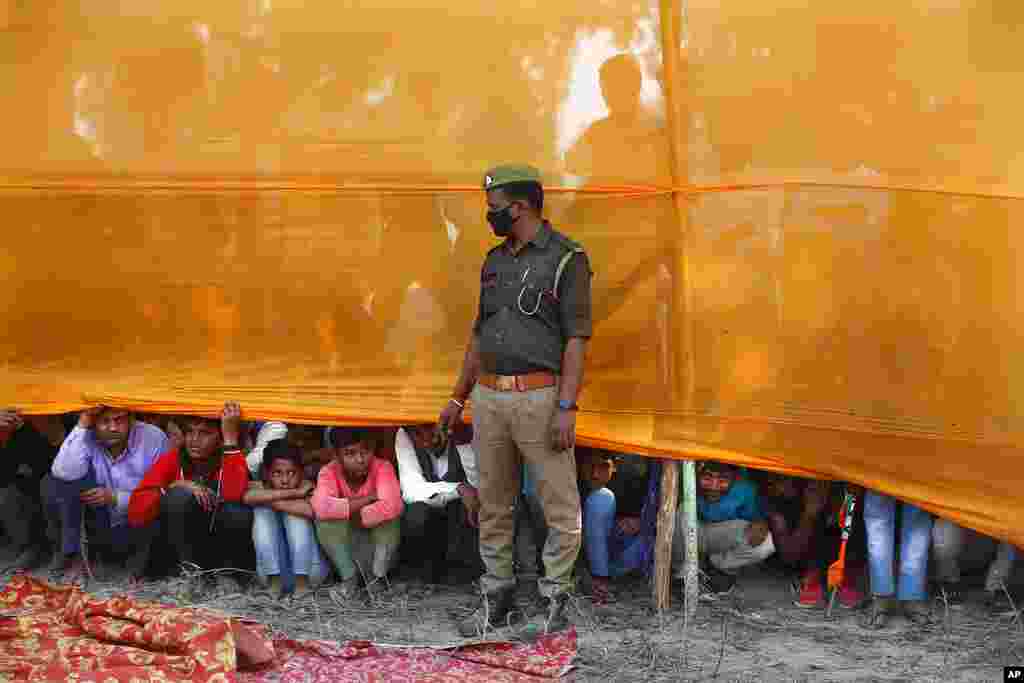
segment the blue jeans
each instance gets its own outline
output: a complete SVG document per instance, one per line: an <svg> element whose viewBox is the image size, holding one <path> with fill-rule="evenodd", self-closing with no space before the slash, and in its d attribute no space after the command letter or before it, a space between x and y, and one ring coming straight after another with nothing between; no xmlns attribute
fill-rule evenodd
<svg viewBox="0 0 1024 683"><path fill-rule="evenodd" d="M616 525L616 513L617 505L614 493L606 487L592 491L587 497L583 506L583 521L584 547L592 576L601 577L617 577L642 567L644 556L644 548L643 539L640 535L628 536L623 535Z"/></svg>
<svg viewBox="0 0 1024 683"><path fill-rule="evenodd" d="M870 490L865 493L864 508L864 519L867 537L868 563L872 595L886 597L896 596L899 601L927 599L926 588L933 519L930 514L908 503L899 503L889 496ZM894 576L896 512L898 504L902 510L898 584Z"/></svg>
<svg viewBox="0 0 1024 683"><path fill-rule="evenodd" d="M256 554L257 574L262 578L279 575L285 590L293 590L295 575L307 576L312 585L319 585L326 577L329 567L321 552L312 520L260 506L253 508L254 516L252 531Z"/></svg>

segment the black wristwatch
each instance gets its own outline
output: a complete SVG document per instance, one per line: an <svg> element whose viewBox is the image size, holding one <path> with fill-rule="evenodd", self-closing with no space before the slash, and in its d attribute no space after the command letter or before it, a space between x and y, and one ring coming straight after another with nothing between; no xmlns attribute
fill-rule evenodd
<svg viewBox="0 0 1024 683"><path fill-rule="evenodd" d="M576 403L571 401L565 400L559 400L558 405L559 409L563 411L578 411L578 407Z"/></svg>

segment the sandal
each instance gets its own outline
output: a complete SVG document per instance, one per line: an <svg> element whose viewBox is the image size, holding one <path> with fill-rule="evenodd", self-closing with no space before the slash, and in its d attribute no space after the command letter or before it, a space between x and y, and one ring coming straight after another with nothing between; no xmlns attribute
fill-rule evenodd
<svg viewBox="0 0 1024 683"><path fill-rule="evenodd" d="M881 630L887 626L892 614L896 608L895 600L891 597L874 596L860 620L861 626L866 629L873 630Z"/></svg>

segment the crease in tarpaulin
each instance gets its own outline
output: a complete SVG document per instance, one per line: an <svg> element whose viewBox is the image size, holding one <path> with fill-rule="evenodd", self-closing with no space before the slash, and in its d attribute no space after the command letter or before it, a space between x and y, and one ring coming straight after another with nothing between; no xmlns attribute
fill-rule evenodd
<svg viewBox="0 0 1024 683"><path fill-rule="evenodd" d="M169 176L149 178L96 177L74 180L62 175L58 178L39 178L31 176L0 176L0 191L59 191L71 193L113 193L129 195L140 192L237 194L256 193L288 193L378 195L425 195L482 193L483 189L478 185L352 182L343 180L321 181L314 179L262 179L252 178L220 179L213 177L190 178L181 176ZM769 181L682 185L634 184L609 185L599 184L566 185L544 184L545 193L604 196L617 199L678 195L697 195L766 190L829 189L917 193L988 199L1023 200L1024 193L951 189L944 187L912 184L788 179Z"/></svg>

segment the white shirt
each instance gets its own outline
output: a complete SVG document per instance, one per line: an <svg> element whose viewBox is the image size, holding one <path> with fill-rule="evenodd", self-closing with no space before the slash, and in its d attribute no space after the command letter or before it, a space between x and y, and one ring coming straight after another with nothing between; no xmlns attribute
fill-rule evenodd
<svg viewBox="0 0 1024 683"><path fill-rule="evenodd" d="M277 439L285 438L288 430L285 423L272 421L264 424L259 431L253 449L246 455L246 461L249 469L254 476L259 477L259 471L262 464L263 452L267 444L271 441Z"/></svg>
<svg viewBox="0 0 1024 683"><path fill-rule="evenodd" d="M400 485L403 499L406 504L422 502L435 507L441 507L460 498L457 490L458 484L447 482L428 482L424 476L414 445L410 437L404 429L399 429L396 434L395 449ZM479 488L479 478L475 454L469 444L457 445L456 449L466 475L467 483L474 488ZM439 479L447 473L449 465L447 454L435 460L435 474Z"/></svg>

